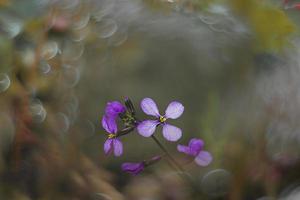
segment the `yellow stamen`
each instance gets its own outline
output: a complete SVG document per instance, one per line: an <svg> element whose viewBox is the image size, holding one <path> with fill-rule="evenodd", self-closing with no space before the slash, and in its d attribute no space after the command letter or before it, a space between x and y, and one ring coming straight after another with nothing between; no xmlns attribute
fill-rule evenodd
<svg viewBox="0 0 300 200"><path fill-rule="evenodd" d="M114 134L109 134L108 137L110 139L112 139L116 137L116 135Z"/></svg>
<svg viewBox="0 0 300 200"><path fill-rule="evenodd" d="M167 120L165 117L161 116L160 115L159 120L162 124L163 123Z"/></svg>

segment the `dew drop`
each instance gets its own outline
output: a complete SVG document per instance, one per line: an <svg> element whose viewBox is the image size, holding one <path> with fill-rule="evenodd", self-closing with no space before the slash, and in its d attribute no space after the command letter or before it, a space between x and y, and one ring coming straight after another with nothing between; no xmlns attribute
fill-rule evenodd
<svg viewBox="0 0 300 200"><path fill-rule="evenodd" d="M90 13L88 12L82 15L81 16L81 17L74 22L73 26L72 26L74 30L78 30L83 28L87 26L89 22L90 18Z"/></svg>
<svg viewBox="0 0 300 200"><path fill-rule="evenodd" d="M75 86L76 86L80 79L80 72L78 68L74 67L68 67L63 69L63 77L64 83L65 83L67 87L71 88Z"/></svg>
<svg viewBox="0 0 300 200"><path fill-rule="evenodd" d="M97 6L93 12L92 15L95 20L96 21L98 22L102 20L103 18L104 17L108 15L113 12L114 6L115 5L114 0L106 0L104 1L103 1L99 7Z"/></svg>
<svg viewBox="0 0 300 200"><path fill-rule="evenodd" d="M41 51L41 55L44 59L49 60L56 56L59 50L58 45L57 43L53 41L50 41L48 42L43 46Z"/></svg>
<svg viewBox="0 0 300 200"><path fill-rule="evenodd" d="M212 171L211 171L204 175L204 176L201 181L201 187L202 191L208 195L216 197L225 195L229 190L230 183L231 179L231 175L227 170L221 169L216 169Z"/></svg>
<svg viewBox="0 0 300 200"><path fill-rule="evenodd" d="M80 42L67 41L64 45L62 50L62 54L63 60L69 60L73 61L79 59L82 55L84 51L84 45Z"/></svg>
<svg viewBox="0 0 300 200"><path fill-rule="evenodd" d="M11 83L11 82L8 75L4 73L0 73L0 92L2 92L6 91L9 87Z"/></svg>
<svg viewBox="0 0 300 200"><path fill-rule="evenodd" d="M50 63L49 65L46 61L42 61L39 66L39 69L41 73L46 75L50 73L51 72L51 68Z"/></svg>
<svg viewBox="0 0 300 200"><path fill-rule="evenodd" d="M98 22L96 30L98 33L100 38L108 38L112 36L117 30L118 28L117 24L114 20L110 19L106 19L104 20L100 20L102 21Z"/></svg>
<svg viewBox="0 0 300 200"><path fill-rule="evenodd" d="M40 100L36 99L34 100L30 103L29 109L31 113L32 118L35 123L41 123L45 120L47 113L42 104Z"/></svg>
<svg viewBox="0 0 300 200"><path fill-rule="evenodd" d="M127 40L128 36L127 31L123 30L122 31L120 30L116 32L113 36L109 38L109 44L113 46L119 46L121 45Z"/></svg>

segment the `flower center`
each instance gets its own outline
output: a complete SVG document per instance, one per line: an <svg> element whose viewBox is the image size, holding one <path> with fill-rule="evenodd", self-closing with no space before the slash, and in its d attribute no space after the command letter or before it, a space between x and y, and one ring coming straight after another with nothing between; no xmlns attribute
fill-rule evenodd
<svg viewBox="0 0 300 200"><path fill-rule="evenodd" d="M162 123L163 123L167 120L164 116L160 116L159 118L159 122Z"/></svg>
<svg viewBox="0 0 300 200"><path fill-rule="evenodd" d="M108 139L111 139L116 138L116 135L114 134L109 134L108 137Z"/></svg>

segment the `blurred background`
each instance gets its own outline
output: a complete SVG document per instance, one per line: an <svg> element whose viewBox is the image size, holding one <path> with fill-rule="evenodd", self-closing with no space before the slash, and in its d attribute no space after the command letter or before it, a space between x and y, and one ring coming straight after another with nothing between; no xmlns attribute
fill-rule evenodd
<svg viewBox="0 0 300 200"><path fill-rule="evenodd" d="M0 200L188 200L211 199L250 200L300 200L300 40L299 36L300 16L300 1L290 0L0 0ZM160 110L164 110L171 100L181 101L185 107L184 116L171 123L183 129L183 137L179 143L184 144L192 137L202 138L205 142L205 149L213 154L214 160L208 167L200 167L194 164L185 165L186 174L194 179L192 185L180 179L177 173L163 161L148 168L139 176L132 176L122 172L120 166L122 162L137 162L162 152L153 141L140 136L135 132L122 138L124 145L124 155L118 158L104 155L102 146L107 135L100 125L106 102L114 100L122 101L126 97L130 97L137 108L139 117L146 118L139 108L139 102L145 97L151 97L158 103ZM176 151L176 144L163 140L159 130L157 136L180 163L185 157Z"/></svg>

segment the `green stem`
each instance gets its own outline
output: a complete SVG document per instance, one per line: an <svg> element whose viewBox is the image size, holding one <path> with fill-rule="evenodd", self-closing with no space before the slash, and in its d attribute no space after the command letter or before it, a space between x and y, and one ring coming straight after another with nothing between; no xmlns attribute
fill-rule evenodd
<svg viewBox="0 0 300 200"><path fill-rule="evenodd" d="M170 154L167 150L154 135L151 136L152 138L155 142L166 155L169 161L169 165L171 162L171 166L174 168L175 166L176 170L177 171L184 172L184 170L180 165Z"/></svg>

